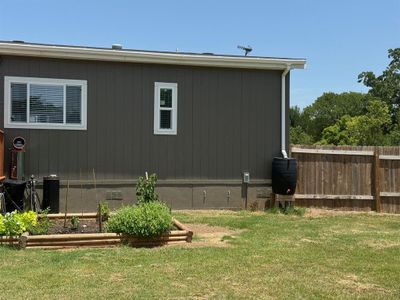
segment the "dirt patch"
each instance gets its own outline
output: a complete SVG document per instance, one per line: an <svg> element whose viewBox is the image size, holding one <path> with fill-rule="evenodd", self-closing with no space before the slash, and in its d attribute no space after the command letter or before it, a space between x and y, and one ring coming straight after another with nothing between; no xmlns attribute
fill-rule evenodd
<svg viewBox="0 0 400 300"><path fill-rule="evenodd" d="M51 226L49 230L48 234L59 234L82 233L98 233L99 231L99 225L96 219L85 219L81 218L83 219L79 219L79 225L77 229L72 229L71 219L67 219L66 223L66 227L64 227L64 220L61 219L57 220L51 220L52 225ZM103 232L104 230L104 223L103 225Z"/></svg>
<svg viewBox="0 0 400 300"><path fill-rule="evenodd" d="M187 245L189 245L192 247L203 247L207 246L216 247L227 247L231 246L230 241L236 238L240 234L245 230L235 230L224 227L216 226L212 226L205 224L185 224L189 229L193 231L194 235L192 243Z"/></svg>
<svg viewBox="0 0 400 300"><path fill-rule="evenodd" d="M238 215L238 211L230 210L224 210L220 209L222 210L178 210L175 212L184 213L189 215L202 216L222 216L227 215L235 217L243 217L245 216Z"/></svg>
<svg viewBox="0 0 400 300"><path fill-rule="evenodd" d="M360 282L358 276L357 276L353 274L349 274L342 279L338 280L338 283L346 288L350 290L357 291L355 292L360 293L372 291L381 293L385 294L390 292L390 291L375 284L369 283L364 283Z"/></svg>
<svg viewBox="0 0 400 300"><path fill-rule="evenodd" d="M397 248L399 248L400 250L400 242L392 242L385 240L366 240L368 241L364 241L363 244L369 247L376 249Z"/></svg>
<svg viewBox="0 0 400 300"><path fill-rule="evenodd" d="M329 209L311 208L307 208L305 213L304 216L307 217L317 218L318 217L332 216L341 215L345 215L364 214L376 214L376 212L370 211L348 211Z"/></svg>

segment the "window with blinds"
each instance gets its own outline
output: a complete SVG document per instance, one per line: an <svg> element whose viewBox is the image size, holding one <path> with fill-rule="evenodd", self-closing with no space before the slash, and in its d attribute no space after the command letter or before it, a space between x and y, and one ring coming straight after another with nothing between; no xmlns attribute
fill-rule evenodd
<svg viewBox="0 0 400 300"><path fill-rule="evenodd" d="M155 85L154 112L154 134L164 134L177 135L177 83L166 83L156 82Z"/></svg>
<svg viewBox="0 0 400 300"><path fill-rule="evenodd" d="M32 128L55 129L86 129L86 81L78 80L67 80L53 79L33 78L5 77L6 86L5 95L5 128Z"/></svg>

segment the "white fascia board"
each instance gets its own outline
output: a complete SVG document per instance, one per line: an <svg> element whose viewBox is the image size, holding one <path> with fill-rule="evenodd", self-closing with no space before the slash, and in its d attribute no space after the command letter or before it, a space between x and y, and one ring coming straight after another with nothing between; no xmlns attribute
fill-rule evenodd
<svg viewBox="0 0 400 300"><path fill-rule="evenodd" d="M239 57L215 55L182 54L176 53L144 52L129 50L100 49L92 48L78 47L43 45L8 43L0 43L0 55L10 55L70 59L110 61L125 62L165 64L180 65L240 68L278 70L282 70L286 69L288 65L293 69L305 69L306 59L289 59L273 58L251 57Z"/></svg>

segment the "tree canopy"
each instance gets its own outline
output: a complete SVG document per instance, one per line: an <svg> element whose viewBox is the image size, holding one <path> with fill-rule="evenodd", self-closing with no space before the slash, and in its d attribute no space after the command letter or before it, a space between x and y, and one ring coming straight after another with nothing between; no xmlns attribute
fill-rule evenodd
<svg viewBox="0 0 400 300"><path fill-rule="evenodd" d="M362 145L398 145L400 141L400 48L388 50L390 63L379 77L370 71L359 73L358 80L371 89L366 94L354 92L348 92L340 94L329 92L323 94L303 110L296 106L290 109L290 135L291 143L306 144Z"/></svg>

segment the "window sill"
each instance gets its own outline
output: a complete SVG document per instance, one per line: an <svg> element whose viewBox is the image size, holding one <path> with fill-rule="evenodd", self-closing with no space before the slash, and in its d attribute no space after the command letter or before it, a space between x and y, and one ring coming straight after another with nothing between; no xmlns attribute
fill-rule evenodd
<svg viewBox="0 0 400 300"><path fill-rule="evenodd" d="M79 125L56 124L12 124L8 123L4 125L4 128L25 129L29 129L31 130L36 129L65 130L87 130L87 126L79 124Z"/></svg>
<svg viewBox="0 0 400 300"><path fill-rule="evenodd" d="M175 130L154 130L154 135L177 135L177 131Z"/></svg>

